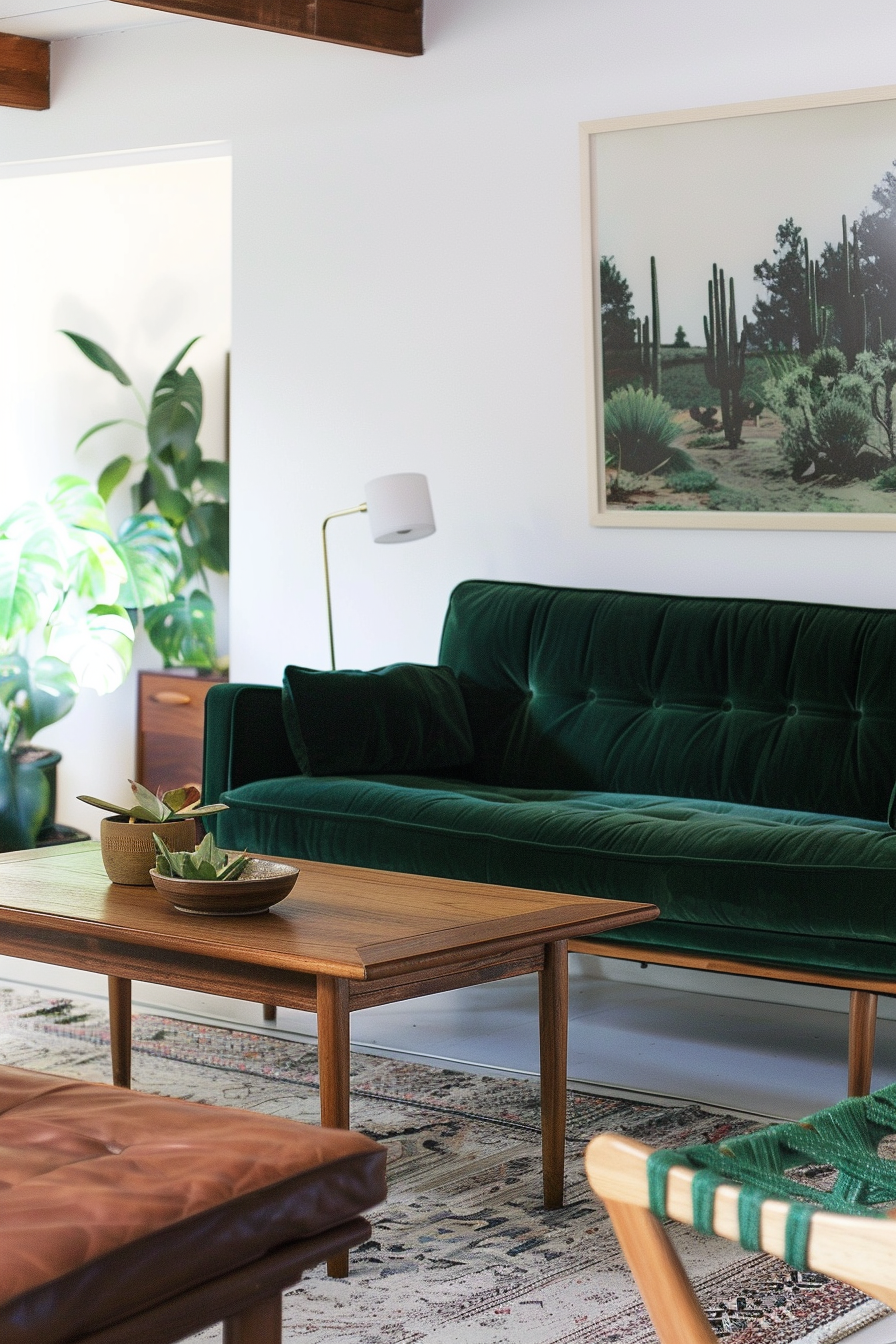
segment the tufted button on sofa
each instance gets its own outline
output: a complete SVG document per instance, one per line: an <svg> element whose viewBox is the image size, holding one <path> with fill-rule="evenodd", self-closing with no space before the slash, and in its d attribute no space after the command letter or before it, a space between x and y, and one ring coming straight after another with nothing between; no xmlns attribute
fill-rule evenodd
<svg viewBox="0 0 896 1344"><path fill-rule="evenodd" d="M589 945L601 955L843 986L860 995L896 991L896 835L891 825L896 768L896 611L756 600L701 598L474 581L461 584L450 597L439 658L460 683L475 752L464 768L419 774L313 775L299 773L280 715L280 687L214 686L206 703L205 801L225 801L230 809L215 820L219 842L266 853L658 904L662 915L655 922L603 936ZM851 1087L867 1090L874 1016L867 996L863 1004Z"/></svg>
<svg viewBox="0 0 896 1344"><path fill-rule="evenodd" d="M0 1068L0 1341L13 1344L167 1344L223 1319L227 1344L280 1344L280 1292L300 1278L303 1270L363 1242L371 1230L360 1214L385 1198L385 1150L360 1134L317 1128L274 1117L153 1096L11 1068Z"/></svg>

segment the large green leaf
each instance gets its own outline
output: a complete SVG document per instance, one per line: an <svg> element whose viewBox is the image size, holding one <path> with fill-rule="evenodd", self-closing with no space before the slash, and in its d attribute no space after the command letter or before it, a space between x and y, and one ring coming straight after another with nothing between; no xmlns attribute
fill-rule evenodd
<svg viewBox="0 0 896 1344"><path fill-rule="evenodd" d="M176 584L176 588L178 592L188 585L200 572L202 567L199 549L185 540L183 531L178 531L178 542L181 555L181 571Z"/></svg>
<svg viewBox="0 0 896 1344"><path fill-rule="evenodd" d="M176 369L179 364L195 343L197 343L201 336L196 336L187 342L187 343L169 363L165 371L166 372Z"/></svg>
<svg viewBox="0 0 896 1344"><path fill-rule="evenodd" d="M130 667L134 636L134 627L124 608L116 604L97 604L85 612L80 604L69 598L50 629L47 653L69 664L80 688L91 688L101 695L113 691L122 683Z"/></svg>
<svg viewBox="0 0 896 1344"><path fill-rule="evenodd" d="M39 658L32 664L24 655L12 653L0 656L0 705L6 707L15 704L26 740L32 738L37 732L64 717L73 708L79 688L71 669L57 658L46 656Z"/></svg>
<svg viewBox="0 0 896 1344"><path fill-rule="evenodd" d="M192 508L191 501L180 491L170 486L164 470L158 461L151 458L148 464L148 473L151 480L152 498L161 514L176 528L180 527Z"/></svg>
<svg viewBox="0 0 896 1344"><path fill-rule="evenodd" d="M178 485L186 491L193 485L202 462L202 451L199 443L194 443L190 448L183 452L171 448L172 454L172 463Z"/></svg>
<svg viewBox="0 0 896 1344"><path fill-rule="evenodd" d="M64 575L71 553L71 545L68 527L45 501L30 500L22 504L0 524L0 537L21 542L23 550L29 557L49 559L59 567L60 573Z"/></svg>
<svg viewBox="0 0 896 1344"><path fill-rule="evenodd" d="M21 710L23 726L26 736L30 738L47 726L58 721L70 712L76 700L79 688L76 677L67 664L55 657L46 655L37 659L30 667L27 702Z"/></svg>
<svg viewBox="0 0 896 1344"><path fill-rule="evenodd" d="M132 424L137 424L137 422L120 418L102 421L93 426L83 433L75 445L76 452L84 443L97 433L107 428L125 423Z"/></svg>
<svg viewBox="0 0 896 1344"><path fill-rule="evenodd" d="M66 335L81 351L89 360L101 369L110 373L124 386L132 386L132 380L108 352L95 342L88 338L68 330L64 330L60 333Z"/></svg>
<svg viewBox="0 0 896 1344"><path fill-rule="evenodd" d="M204 490L223 502L227 502L229 498L229 465L225 462L214 460L203 460L197 469L196 476Z"/></svg>
<svg viewBox="0 0 896 1344"><path fill-rule="evenodd" d="M53 480L44 501L26 501L0 524L0 646L45 623L71 590L91 604L115 602L128 574L113 548L103 500L85 479L67 474Z"/></svg>
<svg viewBox="0 0 896 1344"><path fill-rule="evenodd" d="M12 538L0 538L0 645L8 644L19 636L25 635L46 621L59 600L64 572L62 565L54 555L30 552L25 535Z"/></svg>
<svg viewBox="0 0 896 1344"><path fill-rule="evenodd" d="M169 367L158 381L153 393L147 425L147 434L152 451L157 454L170 445L176 452L185 453L195 444L202 418L203 399L201 382L193 369L189 368L182 374Z"/></svg>
<svg viewBox="0 0 896 1344"><path fill-rule="evenodd" d="M111 537L104 500L94 487L84 479L73 475L63 475L54 479L46 495L46 502L59 520L66 526L92 530Z"/></svg>
<svg viewBox="0 0 896 1344"><path fill-rule="evenodd" d="M166 519L157 513L138 513L127 518L120 528L116 550L128 571L128 578L118 597L121 605L133 609L159 606L172 598L181 560L176 533Z"/></svg>
<svg viewBox="0 0 896 1344"><path fill-rule="evenodd" d="M34 764L21 765L10 752L0 752L0 851L24 849L33 847L38 833L48 814L50 798L49 784L42 770Z"/></svg>
<svg viewBox="0 0 896 1344"><path fill-rule="evenodd" d="M200 560L203 565L219 573L227 573L229 568L229 504L210 502L196 506L192 511L187 521L187 528L198 551Z"/></svg>
<svg viewBox="0 0 896 1344"><path fill-rule="evenodd" d="M195 590L188 596L183 594L145 614L145 627L153 645L162 655L166 666L191 666L206 670L214 669L216 656L214 617L214 606L209 596L201 590Z"/></svg>
<svg viewBox="0 0 896 1344"><path fill-rule="evenodd" d="M131 506L134 513L140 512L153 498L153 485L151 475L147 467L139 481L131 486Z"/></svg>
<svg viewBox="0 0 896 1344"><path fill-rule="evenodd" d="M117 487L125 480L132 466L132 458L127 455L120 455L107 464L101 473L97 485L97 490L104 502L108 502Z"/></svg>
<svg viewBox="0 0 896 1344"><path fill-rule="evenodd" d="M5 654L0 655L0 706L8 708L16 696L25 689L28 673L28 663L23 654L12 651Z"/></svg>
<svg viewBox="0 0 896 1344"><path fill-rule="evenodd" d="M118 601L120 590L127 580L127 569L117 553L114 542L99 533L84 529L72 529L72 551L66 575L66 589L91 603L114 603Z"/></svg>

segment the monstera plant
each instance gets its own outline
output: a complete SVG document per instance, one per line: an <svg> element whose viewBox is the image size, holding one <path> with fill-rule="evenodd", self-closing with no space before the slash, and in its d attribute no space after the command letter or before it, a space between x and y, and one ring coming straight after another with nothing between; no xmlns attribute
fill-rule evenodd
<svg viewBox="0 0 896 1344"><path fill-rule="evenodd" d="M161 516L133 516L113 535L102 496L84 479L66 474L53 481L44 499L23 503L0 523L0 850L32 845L46 815L50 788L39 770L23 763L23 747L33 735L70 712L81 689L90 688L103 695L120 686L130 667L135 628L128 611L169 601L181 559L174 531Z"/></svg>
<svg viewBox="0 0 896 1344"><path fill-rule="evenodd" d="M193 367L179 368L198 337L191 340L166 367L154 387L148 404L121 365L101 345L86 337L67 330L63 332L91 362L133 393L141 418L118 417L97 422L82 435L75 450L99 432L121 424L133 426L145 435L146 451L140 456L121 454L108 463L99 476L97 490L106 502L137 466L143 468L139 481L132 486L133 521L162 517L175 533L180 565L168 599L149 603L143 613L146 631L168 666L189 666L210 672L221 665L216 649L214 607L209 591L208 571L225 574L229 567L229 475L227 463L204 458L198 439L203 413L203 387Z"/></svg>

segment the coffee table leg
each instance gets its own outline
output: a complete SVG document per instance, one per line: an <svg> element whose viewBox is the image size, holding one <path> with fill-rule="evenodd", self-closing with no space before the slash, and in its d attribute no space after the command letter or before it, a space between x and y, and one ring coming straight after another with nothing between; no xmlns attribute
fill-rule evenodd
<svg viewBox="0 0 896 1344"><path fill-rule="evenodd" d="M563 1207L566 1112L568 1007L568 948L566 940L546 944L544 967L539 974L539 1003L542 1137L544 1205L549 1209Z"/></svg>
<svg viewBox="0 0 896 1344"><path fill-rule="evenodd" d="M349 989L347 980L322 975L317 977L317 1011L321 1124L325 1127L349 1129L349 1063L350 1047L349 1018ZM346 1277L348 1273L348 1251L330 1258L327 1262L328 1276L336 1278Z"/></svg>
<svg viewBox="0 0 896 1344"><path fill-rule="evenodd" d="M109 975L108 980L108 996L110 1027L110 1037L113 1083L118 1087L131 1088L131 1008L132 986L131 980Z"/></svg>

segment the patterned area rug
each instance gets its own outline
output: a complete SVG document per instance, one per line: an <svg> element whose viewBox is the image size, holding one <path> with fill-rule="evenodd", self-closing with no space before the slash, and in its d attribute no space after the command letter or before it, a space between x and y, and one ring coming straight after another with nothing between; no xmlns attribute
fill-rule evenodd
<svg viewBox="0 0 896 1344"><path fill-rule="evenodd" d="M750 1129L750 1122L688 1105L664 1107L571 1092L566 1208L548 1213L540 1207L540 1137L537 1087L525 1080L486 1077L357 1054L352 1057L352 1124L386 1145L389 1152L389 1201L373 1214L374 1237L352 1257L352 1274L345 1281L329 1281L320 1267L286 1298L286 1344L308 1339L325 1344L550 1344L655 1344L653 1332L603 1211L585 1183L581 1158L586 1141L599 1129L614 1129L651 1144L671 1146L711 1141ZM316 1051L301 1042L144 1015L134 1021L134 1086L142 1090L318 1122ZM833 1344L887 1312L856 1291L812 1274L800 1274L765 1256L676 1227L674 1238L719 1337L741 1344ZM108 1021L97 1005L0 990L0 1061L100 1081L109 1081ZM197 1344L221 1339L217 1328L194 1337Z"/></svg>

